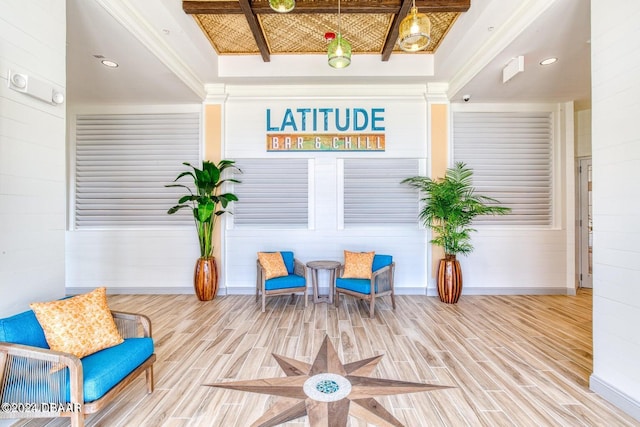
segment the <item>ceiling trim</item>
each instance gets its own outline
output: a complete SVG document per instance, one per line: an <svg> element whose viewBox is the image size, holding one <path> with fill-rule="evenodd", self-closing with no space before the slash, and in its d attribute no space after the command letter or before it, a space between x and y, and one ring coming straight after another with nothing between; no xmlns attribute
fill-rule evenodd
<svg viewBox="0 0 640 427"><path fill-rule="evenodd" d="M285 85L225 85L224 89L231 99L275 99L286 97L290 100L295 99L345 99L354 100L361 99L365 100L372 99L423 99L428 87L423 82L414 84L387 84L377 85L333 84Z"/></svg>
<svg viewBox="0 0 640 427"><path fill-rule="evenodd" d="M161 61L166 66L191 90L202 99L206 98L206 93L203 82L199 79L193 71L153 28L143 16L138 13L128 0L95 0L102 7L122 25Z"/></svg>
<svg viewBox="0 0 640 427"><path fill-rule="evenodd" d="M453 77L450 81L449 88L447 95L451 99L456 96L458 92L492 61L495 57L505 49L545 11L557 0L522 0L520 7L516 10L512 16L508 19L498 28L493 31L491 35L486 41L467 62L465 67L461 68Z"/></svg>

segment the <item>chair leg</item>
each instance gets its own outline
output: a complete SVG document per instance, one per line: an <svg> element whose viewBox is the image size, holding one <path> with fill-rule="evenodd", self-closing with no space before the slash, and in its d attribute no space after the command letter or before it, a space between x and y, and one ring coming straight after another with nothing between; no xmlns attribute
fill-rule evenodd
<svg viewBox="0 0 640 427"><path fill-rule="evenodd" d="M392 308L395 310L396 309L395 296L393 291L392 290L391 294Z"/></svg>
<svg viewBox="0 0 640 427"><path fill-rule="evenodd" d="M308 299L308 288L305 288L304 295L304 307L307 307Z"/></svg>
<svg viewBox="0 0 640 427"><path fill-rule="evenodd" d="M85 423L84 416L85 415L80 412L73 412L70 418L71 423L71 427L84 427Z"/></svg>
<svg viewBox="0 0 640 427"><path fill-rule="evenodd" d="M262 294L262 312L265 312L266 308L266 296L264 292Z"/></svg>
<svg viewBox="0 0 640 427"><path fill-rule="evenodd" d="M153 366L151 366L145 370L145 374L147 393L149 394L153 392L154 390L154 381Z"/></svg>
<svg viewBox="0 0 640 427"><path fill-rule="evenodd" d="M370 300L370 305L369 312L370 318L372 318L374 317L375 303L375 296L372 295L371 299Z"/></svg>
<svg viewBox="0 0 640 427"><path fill-rule="evenodd" d="M335 294L334 298L335 300L335 306L338 307L339 307L339 292L336 291Z"/></svg>

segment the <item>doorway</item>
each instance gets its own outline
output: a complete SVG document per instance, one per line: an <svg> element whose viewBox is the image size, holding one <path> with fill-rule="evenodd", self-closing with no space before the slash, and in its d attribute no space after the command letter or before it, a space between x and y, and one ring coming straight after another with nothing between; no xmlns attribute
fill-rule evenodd
<svg viewBox="0 0 640 427"><path fill-rule="evenodd" d="M592 159L589 157L579 159L578 173L579 179L579 244L579 286L582 288L592 288L593 262L593 234L592 199Z"/></svg>

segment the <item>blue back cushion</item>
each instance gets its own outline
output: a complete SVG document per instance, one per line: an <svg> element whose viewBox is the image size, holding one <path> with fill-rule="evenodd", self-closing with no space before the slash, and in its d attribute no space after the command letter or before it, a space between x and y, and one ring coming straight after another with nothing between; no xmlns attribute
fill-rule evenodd
<svg viewBox="0 0 640 427"><path fill-rule="evenodd" d="M279 253L281 253L283 260L289 274L293 274L294 272L294 256L293 252L289 251L282 251Z"/></svg>
<svg viewBox="0 0 640 427"><path fill-rule="evenodd" d="M18 344L33 346L43 348L49 348L45 337L44 332L32 310L29 310L10 317L0 319L0 341Z"/></svg>
<svg viewBox="0 0 640 427"><path fill-rule="evenodd" d="M394 261L393 260L392 256L388 255L383 255L375 254L374 257L372 267L372 271L376 271L386 266L390 265Z"/></svg>

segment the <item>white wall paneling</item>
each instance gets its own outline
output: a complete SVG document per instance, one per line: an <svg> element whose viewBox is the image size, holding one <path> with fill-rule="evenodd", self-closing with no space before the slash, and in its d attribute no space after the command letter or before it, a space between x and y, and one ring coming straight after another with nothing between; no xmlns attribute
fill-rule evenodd
<svg viewBox="0 0 640 427"><path fill-rule="evenodd" d="M477 224L472 240L475 249L470 255L460 258L465 280L463 294L519 294L571 294L575 292L572 267L569 272L566 262L568 258L573 265L575 257L574 244L568 245L566 224L574 225L574 191L565 187L573 185L573 159L569 158L571 165L567 166L565 148L573 149L573 142L567 140L573 136L573 128L568 134L565 125L565 105L551 104L472 104L452 104L452 121L455 117L454 112L546 112L552 115L552 217L551 226Z"/></svg>
<svg viewBox="0 0 640 427"><path fill-rule="evenodd" d="M640 2L632 0L621 0L611 3L591 1L592 102L593 232L593 276L593 372L590 383L592 389L640 420L640 334L637 329L640 318L640 250L638 244L640 240L640 204L638 196L638 182L640 178L640 83L637 76L640 65L640 28L637 23L640 12Z"/></svg>
<svg viewBox="0 0 640 427"><path fill-rule="evenodd" d="M0 0L0 106L0 317L27 309L30 302L58 298L64 295L64 282L65 166L65 105L56 106L8 88L8 70L26 74L64 93L65 78L66 20L64 1L28 2Z"/></svg>
<svg viewBox="0 0 640 427"><path fill-rule="evenodd" d="M74 197L69 197L69 227L66 233L66 287L69 293L77 293L100 286L107 286L111 292L168 293L193 293L193 270L199 251L195 227L191 222L184 225L127 226L93 227L78 230L73 225ZM69 145L70 177L74 177L75 173L73 160L75 152L75 119L77 115L110 114L144 114L161 115L165 113L200 113L202 108L201 104L185 105L97 106L85 105L76 105L70 108L69 133ZM176 170L188 170L180 164L187 159L175 158ZM69 193L74 195L75 189L73 179L69 181ZM177 196L175 201L167 202L166 210L177 203ZM168 183L176 176L171 176ZM167 215L167 220L173 219Z"/></svg>
<svg viewBox="0 0 640 427"><path fill-rule="evenodd" d="M426 147L427 122L426 103L423 94L390 97L374 96L332 97L322 93L322 88L317 88L318 96L288 97L272 97L230 96L225 107L225 157L240 161L244 158L301 158L310 159L312 166L309 181L309 227L304 229L281 226L276 229L248 229L240 227L227 229L225 234L227 291L233 293L251 293L255 287L255 261L257 251L293 250L299 259L305 262L323 259L343 261L343 250L368 251L393 255L396 262L396 285L398 292L413 293L425 293L427 281L424 268L426 257L426 233L419 229L418 220L410 224L374 224L343 228L341 223L343 159L420 159L424 170L424 160L427 156ZM384 128L386 147L384 152L365 151L359 152L334 151L286 152L266 152L267 121L266 110L270 109L271 127L280 126L287 107L294 112L299 108L339 108L343 115L345 109L358 108L369 111L374 108L384 108ZM298 133L326 133L322 123L317 123L317 132L312 132L311 112L307 117L306 132L301 132L302 124L298 115ZM395 208L382 190L377 196L381 205L387 204L389 209ZM336 131L331 117L328 124L329 133Z"/></svg>

